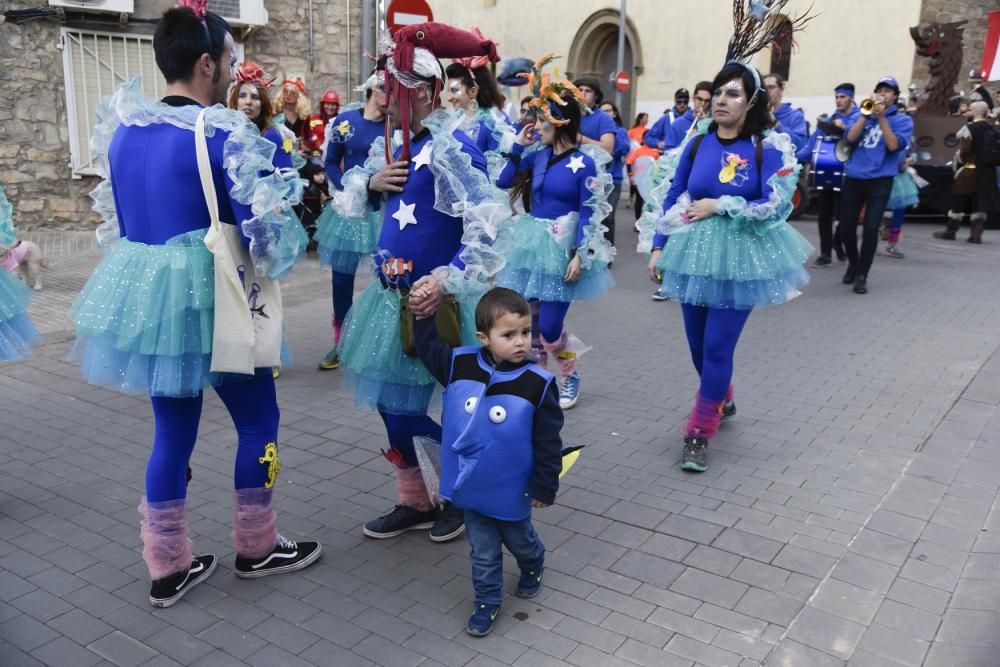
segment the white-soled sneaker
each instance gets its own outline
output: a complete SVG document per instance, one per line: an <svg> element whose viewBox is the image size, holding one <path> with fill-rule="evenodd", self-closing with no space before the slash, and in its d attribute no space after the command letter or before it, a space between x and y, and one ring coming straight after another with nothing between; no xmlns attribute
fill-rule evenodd
<svg viewBox="0 0 1000 667"><path fill-rule="evenodd" d="M315 541L296 542L279 535L277 544L272 552L263 558L253 559L247 558L237 555L235 561L235 573L239 578L250 579L296 571L306 568L320 558L322 549L321 545Z"/></svg>

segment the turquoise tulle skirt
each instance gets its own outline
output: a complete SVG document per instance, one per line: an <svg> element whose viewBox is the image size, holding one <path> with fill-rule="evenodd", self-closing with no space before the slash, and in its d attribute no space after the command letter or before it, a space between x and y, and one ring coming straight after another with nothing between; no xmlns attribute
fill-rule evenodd
<svg viewBox="0 0 1000 667"><path fill-rule="evenodd" d="M128 393L148 393L154 396L194 396L207 386L220 384L224 376L210 373L214 309L214 258L204 244L205 228L177 236L162 245L149 245L122 239L113 245L84 287L70 311L77 337L71 356L79 360L83 375L88 382Z"/></svg>
<svg viewBox="0 0 1000 667"><path fill-rule="evenodd" d="M354 274L360 261L365 256L373 253L380 233L383 212L368 210L366 216L358 218L344 218L330 205L326 205L317 222L317 229L314 235L321 266L330 266L335 272Z"/></svg>
<svg viewBox="0 0 1000 667"><path fill-rule="evenodd" d="M345 386L354 393L356 407L398 414L426 414L436 382L419 359L404 354L400 337L400 304L398 291L383 288L376 280L355 301L346 318L338 351ZM475 303L460 302L459 307L463 344L475 344Z"/></svg>
<svg viewBox="0 0 1000 667"><path fill-rule="evenodd" d="M886 207L887 212L899 208L905 208L919 204L919 190L913 178L908 172L904 171L894 176L892 189L889 200Z"/></svg>
<svg viewBox="0 0 1000 667"><path fill-rule="evenodd" d="M14 361L30 355L32 347L40 342L41 338L27 313L27 307L31 297L31 290L22 282L5 270L0 269L0 361Z"/></svg>
<svg viewBox="0 0 1000 667"><path fill-rule="evenodd" d="M681 303L717 308L748 309L785 303L800 294L800 290L810 279L802 266L814 250L807 240L787 223L772 225L762 232L749 225L734 227L727 217L714 216L692 224L690 231L672 234L656 266L663 275L661 293Z"/></svg>
<svg viewBox="0 0 1000 667"><path fill-rule="evenodd" d="M563 217L558 221L536 217L525 213L515 221L512 233L514 245L501 272L497 277L496 284L519 292L527 299L560 302L582 301L599 297L607 293L615 284L608 268L608 261L605 257L596 258L575 283L566 283L563 278L570 258L570 246L576 237L576 224L565 225Z"/></svg>

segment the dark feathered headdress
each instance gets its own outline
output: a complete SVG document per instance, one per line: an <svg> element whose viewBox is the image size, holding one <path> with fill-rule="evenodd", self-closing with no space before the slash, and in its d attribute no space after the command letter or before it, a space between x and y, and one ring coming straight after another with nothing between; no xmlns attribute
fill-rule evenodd
<svg viewBox="0 0 1000 667"><path fill-rule="evenodd" d="M802 14L794 17L786 17L783 10L791 0L733 0L733 11L734 33L730 38L726 55L727 64L733 62L744 65L752 74L758 89L763 89L757 69L747 64L750 58L765 47L780 48L780 42L792 36L797 31L802 29L813 17L810 13L812 6Z"/></svg>

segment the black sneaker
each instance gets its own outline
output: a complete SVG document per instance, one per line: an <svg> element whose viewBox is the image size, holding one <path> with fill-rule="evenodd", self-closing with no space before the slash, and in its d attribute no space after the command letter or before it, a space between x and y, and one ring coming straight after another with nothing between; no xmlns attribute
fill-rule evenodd
<svg viewBox="0 0 1000 667"><path fill-rule="evenodd" d="M707 439L697 436L689 436L684 438L684 444L681 469L696 472L705 472L708 468L708 460L707 451L709 443Z"/></svg>
<svg viewBox="0 0 1000 667"><path fill-rule="evenodd" d="M853 287L853 291L857 294L867 294L868 291L867 286L867 279L866 275L862 274L858 274L855 279Z"/></svg>
<svg viewBox="0 0 1000 667"><path fill-rule="evenodd" d="M832 259L828 256L824 255L820 255L815 261L813 265L816 267L821 267L828 266L832 264Z"/></svg>
<svg viewBox="0 0 1000 667"><path fill-rule="evenodd" d="M856 274L856 270L854 264L849 264L842 279L843 284L848 285L855 283Z"/></svg>
<svg viewBox="0 0 1000 667"><path fill-rule="evenodd" d="M835 250L836 257L839 262L844 262L847 258L846 253L842 246L838 246Z"/></svg>
<svg viewBox="0 0 1000 667"><path fill-rule="evenodd" d="M430 531L430 540L436 542L446 542L456 538L464 532L465 528L464 511L461 509L446 501Z"/></svg>
<svg viewBox="0 0 1000 667"><path fill-rule="evenodd" d="M208 554L195 557L192 562L190 568L169 577L157 580L152 582L149 600L154 607L165 608L172 606L182 598L191 588L204 581L213 573L217 565L216 556Z"/></svg>
<svg viewBox="0 0 1000 667"><path fill-rule="evenodd" d="M385 539L397 536L409 530L429 529L433 526L437 518L437 510L421 511L407 505L397 505L390 513L368 522L363 527L363 532L366 536L377 539Z"/></svg>
<svg viewBox="0 0 1000 667"><path fill-rule="evenodd" d="M526 571L522 570L520 576L516 589L516 596L527 599L536 597L540 590L544 568L542 567L535 571Z"/></svg>
<svg viewBox="0 0 1000 667"><path fill-rule="evenodd" d="M309 541L305 542L296 542L279 535L277 544L272 552L263 558L255 559L246 558L237 554L235 561L235 573L239 578L248 579L257 578L301 570L318 560L321 554L322 548L318 542Z"/></svg>
<svg viewBox="0 0 1000 667"><path fill-rule="evenodd" d="M737 413L735 402L731 401L723 404L721 410L721 421L726 422L734 418Z"/></svg>

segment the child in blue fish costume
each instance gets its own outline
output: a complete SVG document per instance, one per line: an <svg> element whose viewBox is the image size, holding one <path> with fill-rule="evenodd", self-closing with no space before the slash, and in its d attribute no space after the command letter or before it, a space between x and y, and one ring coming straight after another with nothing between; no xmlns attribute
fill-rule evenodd
<svg viewBox="0 0 1000 667"><path fill-rule="evenodd" d="M521 573L516 592L519 597L534 598L541 586L545 548L531 524L531 509L551 506L558 490L562 448L560 434L563 416L553 375L530 361L532 311L527 301L518 293L506 288L494 288L485 294L475 309L476 336L482 346L452 348L438 337L433 317L415 322L416 349L427 370L446 388L442 411L443 431L441 454L440 496L465 511L466 532L470 544L475 607L465 630L474 637L489 634L502 604L502 545L516 558Z"/></svg>

